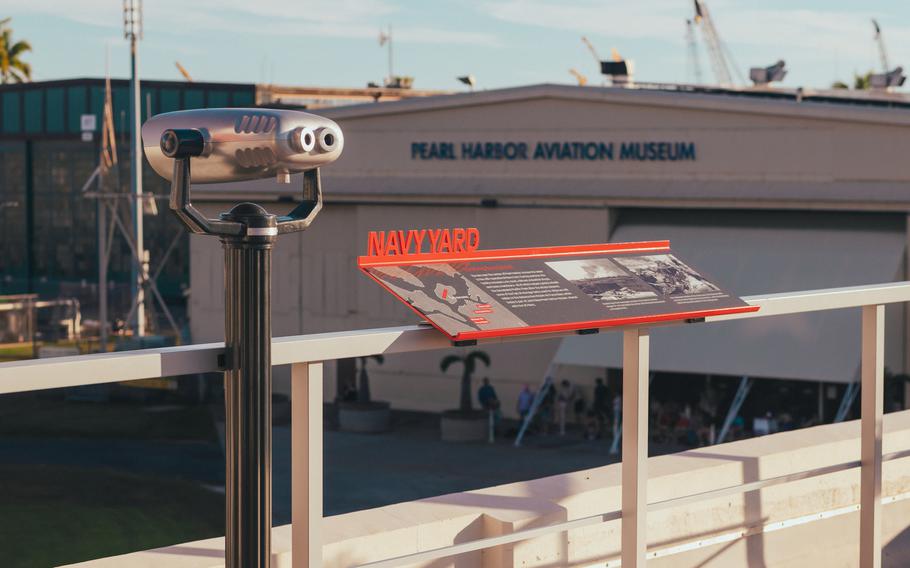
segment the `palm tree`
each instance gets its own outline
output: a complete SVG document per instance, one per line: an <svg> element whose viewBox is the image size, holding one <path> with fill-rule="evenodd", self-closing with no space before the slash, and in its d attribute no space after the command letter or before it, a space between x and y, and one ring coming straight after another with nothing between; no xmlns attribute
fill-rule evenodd
<svg viewBox="0 0 910 568"><path fill-rule="evenodd" d="M22 60L22 55L32 50L31 45L25 40L14 41L12 37L13 30L9 25L11 18L0 19L0 81L4 84L13 82L20 83L31 81L31 66Z"/></svg>
<svg viewBox="0 0 910 568"><path fill-rule="evenodd" d="M357 401L363 403L367 403L371 402L371 396L369 383L369 379L367 371L367 364L369 359L374 359L380 365L384 363L384 356L379 354L366 357L360 357L356 358L360 361L360 367L358 393Z"/></svg>
<svg viewBox="0 0 910 568"><path fill-rule="evenodd" d="M870 78L873 73L871 70L862 75L854 75L854 81L853 90L868 90L870 87Z"/></svg>
<svg viewBox="0 0 910 568"><path fill-rule="evenodd" d="M476 363L479 359L486 367L490 367L490 358L488 354L482 351L475 350L463 356L452 354L443 358L440 364L440 370L445 373L452 364L459 362L463 364L463 370L461 382L460 401L459 409L461 412L468 413L472 410L471 382L472 376L476 368Z"/></svg>

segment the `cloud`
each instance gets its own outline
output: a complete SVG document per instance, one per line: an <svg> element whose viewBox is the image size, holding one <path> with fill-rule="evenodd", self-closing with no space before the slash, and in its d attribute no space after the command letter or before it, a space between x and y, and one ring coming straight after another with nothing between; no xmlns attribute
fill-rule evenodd
<svg viewBox="0 0 910 568"><path fill-rule="evenodd" d="M612 38L643 39L677 42L683 42L683 22L692 16L691 3L675 0L656 0L633 2L581 0L566 1L548 0L501 0L483 4L484 10L494 18L515 24L601 35ZM711 2L712 12L720 36L727 44L747 44L766 47L828 50L836 48L856 48L862 52L869 51L863 47L873 46L870 12L867 8L857 12L828 10L822 11L797 8L780 9L762 8L738 8L727 2ZM883 33L890 44L901 45L910 42L910 28L889 23Z"/></svg>
<svg viewBox="0 0 910 568"><path fill-rule="evenodd" d="M628 2L616 0L583 0L567 1L545 0L503 0L483 4L483 11L494 18L511 23L621 38L671 39L682 41L683 25L688 5L677 0L659 0Z"/></svg>
<svg viewBox="0 0 910 568"><path fill-rule="evenodd" d="M877 16L883 24L892 67L902 63L910 67L910 27L900 25L903 18L876 13L876 6L861 5L854 11L834 8L819 10L796 7L783 3L735 3L728 0L708 0L720 37L743 66L772 63L777 58L785 59L792 71L787 83L811 78L824 86L832 79L824 79L834 67L842 77L880 67L870 18ZM682 54L684 42L684 21L693 16L691 2L679 0L654 0L630 2L615 0L485 0L480 3L483 10L495 19L512 24L591 35L595 46L618 40L641 41L651 44L676 44ZM656 59L653 51L645 47L637 58L643 72L650 68L641 64L649 60L665 71L668 54L664 52ZM701 57L706 61L701 32L697 32ZM627 48L620 51L636 60L636 52ZM877 7L890 8L887 4L878 3Z"/></svg>
<svg viewBox="0 0 910 568"><path fill-rule="evenodd" d="M380 27L393 20L399 10L398 6L383 0L333 0L329 2L317 2L297 0L195 0L188 3L183 0L157 0L143 3L146 40L160 34L189 36L216 32L236 34L240 37L255 35L317 37L353 39L373 39L378 37ZM30 0L17 8L17 13L34 13L52 15L83 24L104 28L119 29L122 25L121 3L108 0L84 0L61 2L57 0ZM496 37L486 33L422 26L410 26L395 30L394 40L403 43L434 43L456 45L478 45L492 47L500 45Z"/></svg>
<svg viewBox="0 0 910 568"><path fill-rule="evenodd" d="M723 31L727 42L733 42L810 49L820 49L857 47L864 52L863 46L873 46L873 30L868 13L839 12L827 11L823 12L803 9L772 10L766 9L746 9L725 14L723 20ZM906 42L910 31L907 27L890 26L885 32L886 38L896 44Z"/></svg>

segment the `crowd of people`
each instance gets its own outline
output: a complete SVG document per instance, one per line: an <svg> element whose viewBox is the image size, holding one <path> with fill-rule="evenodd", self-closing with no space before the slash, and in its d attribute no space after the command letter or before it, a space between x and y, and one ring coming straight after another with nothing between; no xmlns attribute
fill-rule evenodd
<svg viewBox="0 0 910 568"><path fill-rule="evenodd" d="M531 414L533 432L549 434L551 427L555 427L560 436L565 436L569 425L581 425L586 439L596 439L613 432L617 429L621 408L621 397L617 394L612 396L602 378L598 378L595 385L593 400L590 407L578 389L566 378L555 385L550 380L546 384L546 390L535 408L537 394L528 383L524 385L517 397L516 408L520 423L524 423ZM500 418L500 402L488 378L484 378L483 383L478 392L478 397L481 407L495 413L497 424Z"/></svg>
<svg viewBox="0 0 910 568"><path fill-rule="evenodd" d="M519 418L519 426L530 418L528 432L536 434L548 435L552 433L562 436L580 434L585 440L612 439L619 434L622 411L622 395L618 390L609 388L603 378L596 378L590 400L586 399L583 392L568 379L545 381L539 401L536 391L526 383L518 394L515 407ZM649 410L649 429L654 443L698 447L715 444L724 417L718 414L718 394L713 388L705 388L695 404L673 401L663 402L652 397ZM749 429L742 416L736 416L728 427L725 442L746 437L749 430L757 436L812 425L811 419L799 425L789 413L773 414L769 412L754 419ZM500 402L488 378L484 378L477 395L481 407L494 413L497 428L501 420Z"/></svg>
<svg viewBox="0 0 910 568"><path fill-rule="evenodd" d="M621 410L621 396L610 392L602 378L597 378L593 392L593 399L590 404L570 380L564 379L556 383L550 380L545 383L545 390L533 419L534 429L548 435L552 424L560 436L565 436L570 425L579 425L585 438L591 440L613 434L618 427ZM517 400L517 411L523 422L532 409L536 394L525 384Z"/></svg>

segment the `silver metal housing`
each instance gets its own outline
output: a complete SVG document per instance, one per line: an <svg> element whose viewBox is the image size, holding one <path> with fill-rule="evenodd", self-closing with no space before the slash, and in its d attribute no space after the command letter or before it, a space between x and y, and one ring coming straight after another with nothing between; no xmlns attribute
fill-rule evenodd
<svg viewBox="0 0 910 568"><path fill-rule="evenodd" d="M166 130L195 128L202 132L205 140L205 149L202 156L192 158L191 178L193 183L213 183L248 180L275 176L279 180L289 179L289 175L329 164L339 157L343 148L343 133L336 123L326 118L300 111L252 108L221 108L180 111L153 116L141 128L144 152L152 168L170 182L173 175L173 160L164 155L160 146L161 137ZM333 144L324 144L327 135Z"/></svg>

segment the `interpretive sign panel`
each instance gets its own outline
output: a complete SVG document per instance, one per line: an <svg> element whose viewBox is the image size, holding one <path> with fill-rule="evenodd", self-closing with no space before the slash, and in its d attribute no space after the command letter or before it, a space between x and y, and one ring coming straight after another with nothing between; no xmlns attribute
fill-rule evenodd
<svg viewBox="0 0 910 568"><path fill-rule="evenodd" d="M677 256L666 241L478 251L479 233L474 229L455 229L427 237L431 253L420 252L424 237L404 231L371 234L369 256L359 257L359 268L454 341L511 335L593 329L613 326L688 319L758 310L715 284Z"/></svg>

